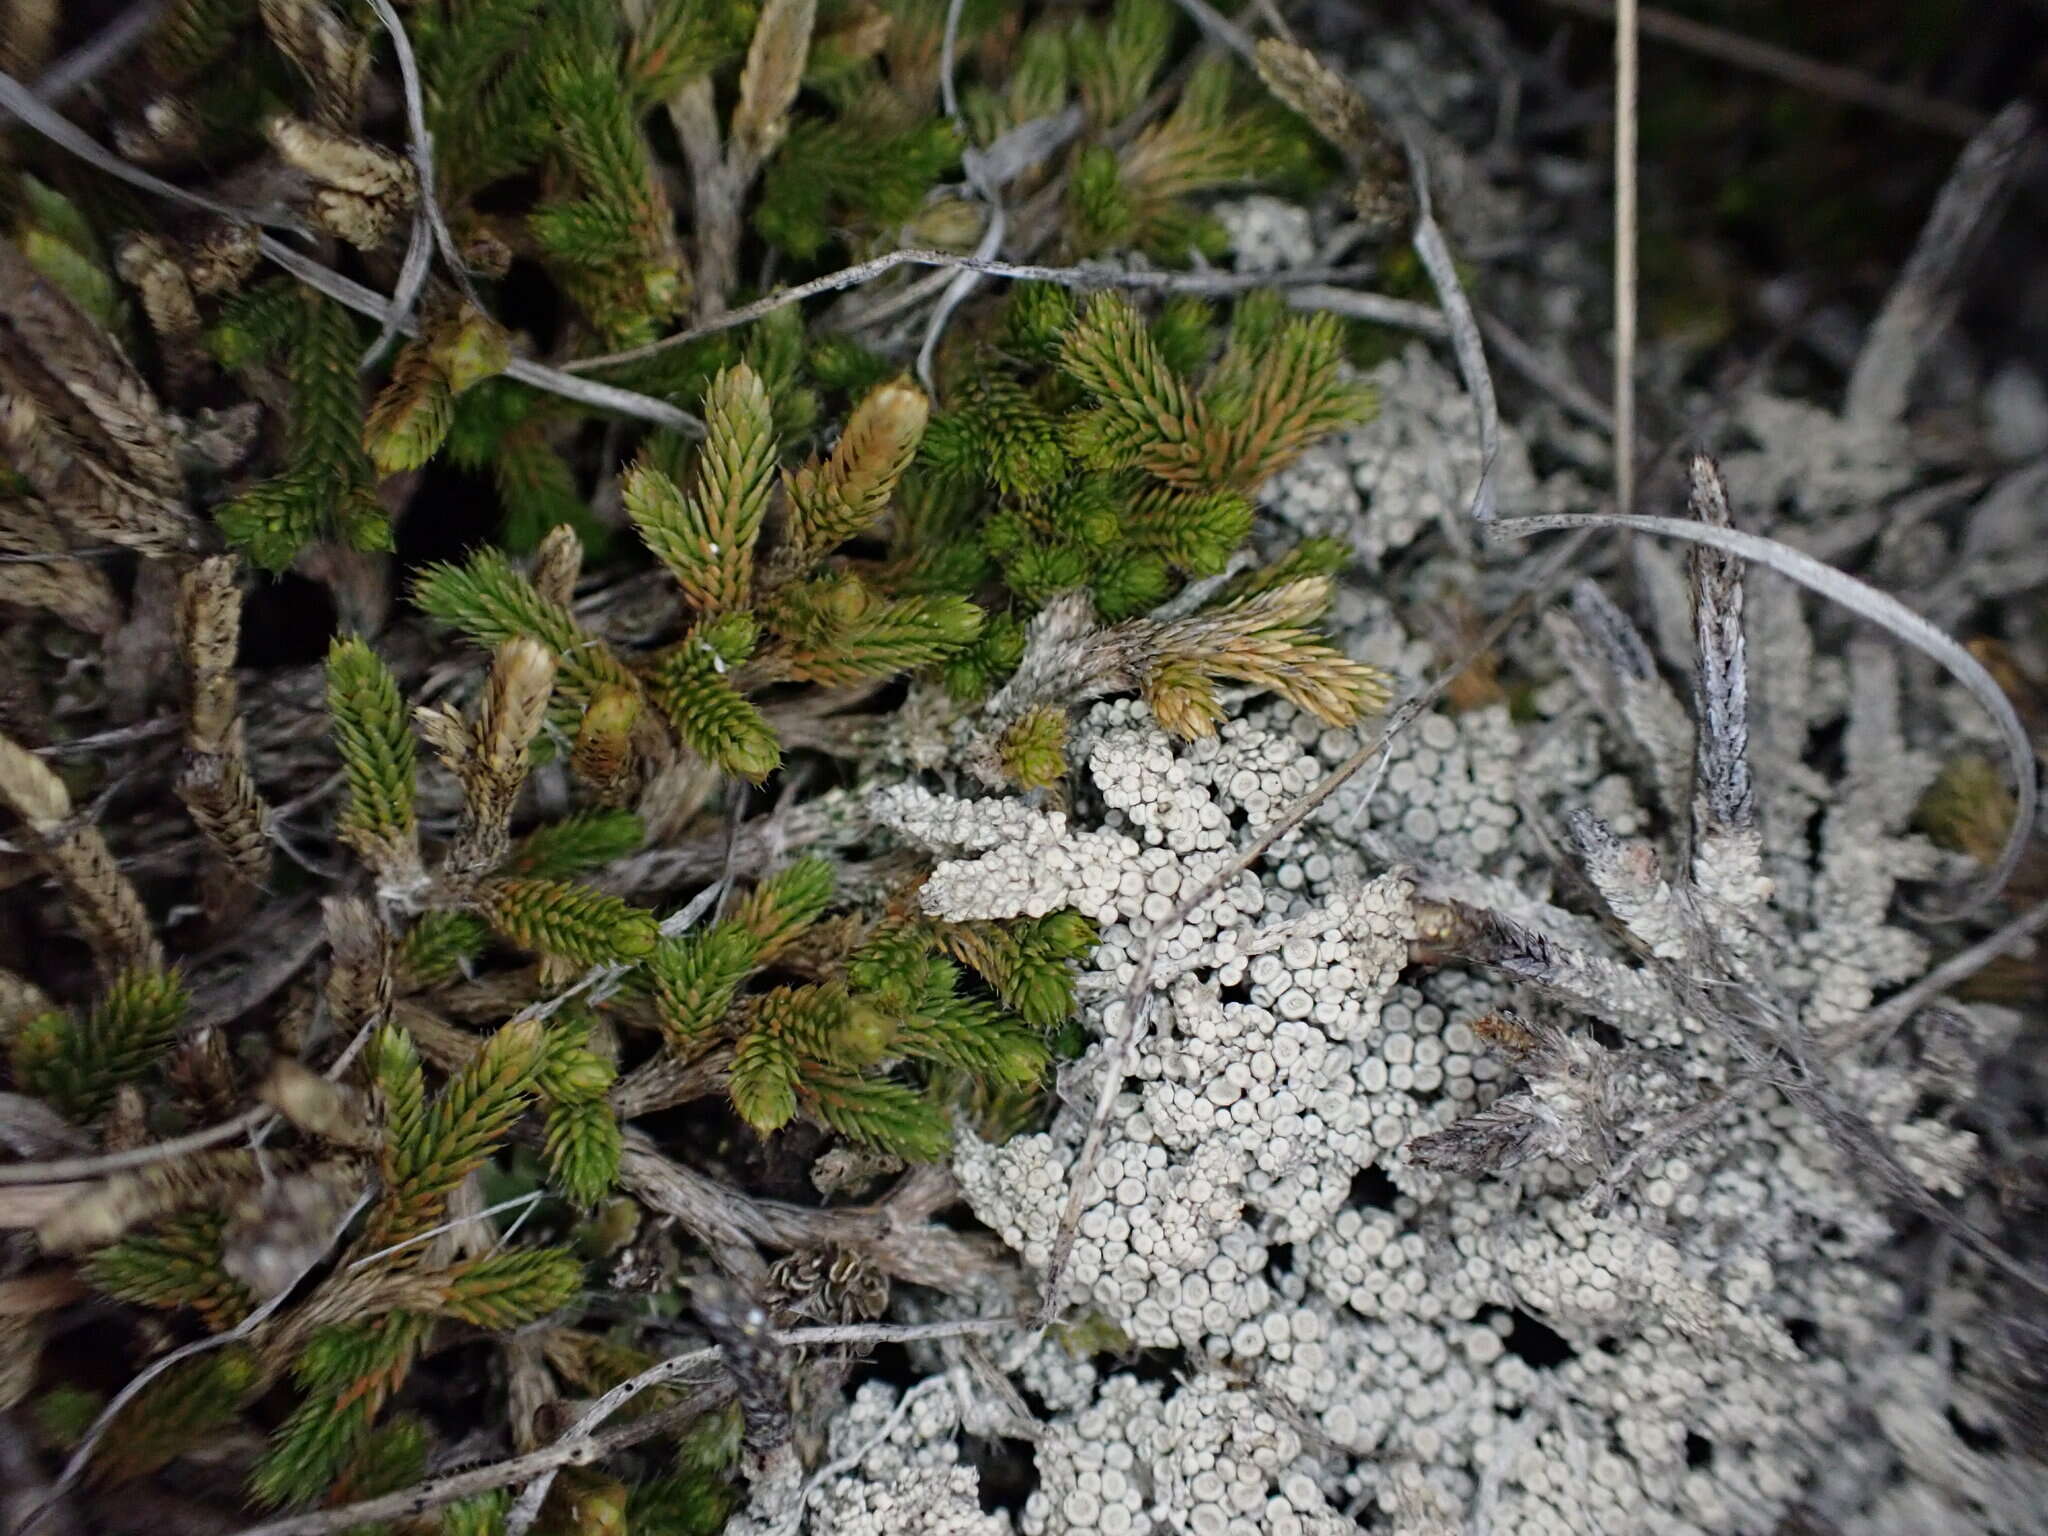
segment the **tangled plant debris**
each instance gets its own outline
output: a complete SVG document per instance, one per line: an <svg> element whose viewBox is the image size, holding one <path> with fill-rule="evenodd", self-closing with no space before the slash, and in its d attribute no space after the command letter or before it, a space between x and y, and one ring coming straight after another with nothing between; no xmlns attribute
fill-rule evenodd
<svg viewBox="0 0 2048 1536"><path fill-rule="evenodd" d="M1975 257L2036 173L2024 107L1980 119L1909 260L1830 387L1801 365L1698 395L1700 343L1645 348L1637 405L1685 451L1634 457L1637 517L1612 516L1615 419L1577 379L1605 324L1597 244L1564 218L1600 186L1517 117L1524 89L1579 122L1573 84L1511 28L1462 3L1361 38L1327 7L973 0L168 0L111 21L0 0L0 865L12 894L0 923L0 1485L8 1530L688 1536L2048 1530L2048 1344L2036 751L2048 722L2034 376L1957 323Z"/></svg>

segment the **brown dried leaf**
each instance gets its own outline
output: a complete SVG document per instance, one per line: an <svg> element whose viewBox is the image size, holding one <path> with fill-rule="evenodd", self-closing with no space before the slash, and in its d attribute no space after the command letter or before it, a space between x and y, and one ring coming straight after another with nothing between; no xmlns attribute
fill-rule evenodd
<svg viewBox="0 0 2048 1536"><path fill-rule="evenodd" d="M0 497L0 554L19 557L48 556L0 561L0 601L51 613L77 629L104 637L122 622L122 605L100 569L89 561L70 554L63 529L36 504L30 501Z"/></svg>
<svg viewBox="0 0 2048 1536"><path fill-rule="evenodd" d="M244 1149L208 1151L113 1176L97 1184L56 1186L70 1196L41 1218L36 1228L38 1241L47 1253L64 1253L107 1245L137 1224L218 1199L222 1193L257 1182L259 1175L254 1152Z"/></svg>
<svg viewBox="0 0 2048 1536"><path fill-rule="evenodd" d="M808 58L815 24L816 0L770 0L763 6L740 80L739 99L731 121L731 148L736 179L743 185L779 145L787 130L787 116L799 89Z"/></svg>
<svg viewBox="0 0 2048 1536"><path fill-rule="evenodd" d="M1358 91L1311 50L1289 41L1269 37L1257 45L1256 65L1262 81L1285 105L1305 119L1350 161L1359 177L1350 194L1355 212L1375 235L1394 234L1414 215L1414 198L1405 153Z"/></svg>
<svg viewBox="0 0 2048 1536"><path fill-rule="evenodd" d="M580 574L584 551L581 539L573 527L563 524L550 529L541 541L535 556L531 579L537 591L548 600L564 607L570 606Z"/></svg>
<svg viewBox="0 0 2048 1536"><path fill-rule="evenodd" d="M362 1094L315 1073L293 1058L281 1056L257 1091L260 1099L299 1128L338 1145L362 1148L374 1146L378 1139L374 1119Z"/></svg>
<svg viewBox="0 0 2048 1536"><path fill-rule="evenodd" d="M347 26L319 0L260 0L260 14L265 29L275 46L292 62L311 87L317 116L324 125L345 130L358 119L370 62L370 51L365 37Z"/></svg>
<svg viewBox="0 0 2048 1536"><path fill-rule="evenodd" d="M60 779L42 760L6 736L0 736L0 798L12 807L33 835L37 862L65 891L73 916L107 975L132 967L161 970L165 959L147 912L130 880L122 873L97 828L73 819L71 797Z"/></svg>
<svg viewBox="0 0 2048 1536"><path fill-rule="evenodd" d="M325 986L325 999L336 1026L345 1038L352 1038L360 1029L377 1027L389 1019L395 994L393 937L367 902L357 897L333 897L322 903L332 960Z"/></svg>
<svg viewBox="0 0 2048 1536"><path fill-rule="evenodd" d="M85 446L113 473L129 478L154 497L175 501L183 494L171 428L157 399L110 337L55 284L41 275L11 242L0 238L0 325L13 336L9 390L24 389L67 427L90 439ZM70 396L69 401L50 398L45 379ZM23 363L23 354L40 365L42 377Z"/></svg>

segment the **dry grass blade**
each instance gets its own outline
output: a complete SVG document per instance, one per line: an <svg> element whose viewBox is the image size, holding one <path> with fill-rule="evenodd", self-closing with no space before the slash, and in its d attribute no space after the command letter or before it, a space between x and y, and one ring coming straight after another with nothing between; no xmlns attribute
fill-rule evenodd
<svg viewBox="0 0 2048 1536"><path fill-rule="evenodd" d="M0 1166L0 1186L28 1186L32 1194L38 1187L53 1188L182 1157L241 1137L270 1116L269 1109L258 1106L216 1126L146 1146L87 1156ZM45 1213L38 1213L22 1225L35 1225ZM75 1196L79 1191L71 1188L65 1197ZM0 1219L0 1226L15 1224Z"/></svg>
<svg viewBox="0 0 2048 1536"><path fill-rule="evenodd" d="M1936 661L1983 706L2000 729L2015 782L2018 810L1998 859L1980 887L1958 906L1938 915L1951 921L1990 902L2009 880L2032 837L2039 800L2034 753L2029 733L2002 689L1974 654L1891 596L1778 541L1726 527L1669 518L1591 513L1538 515L1497 520L1492 526L1515 537L1566 529L1618 528L1658 535L1714 547L1776 571L1882 627Z"/></svg>
<svg viewBox="0 0 2048 1536"><path fill-rule="evenodd" d="M100 170L129 184L188 206L210 211L237 225L269 225L305 234L305 222L279 208L260 210L234 206L175 185L112 154L32 94L13 75L0 70L0 110L9 113L52 142Z"/></svg>
<svg viewBox="0 0 2048 1536"><path fill-rule="evenodd" d="M504 371L506 376L540 389L590 406L693 435L701 435L705 429L699 418L647 395L585 379L523 358L512 358ZM267 235L258 244L265 257L322 294L362 314L381 320L390 310L390 303L372 290L316 262ZM420 335L418 322L407 317L398 328L407 336Z"/></svg>
<svg viewBox="0 0 2048 1536"><path fill-rule="evenodd" d="M400 320L413 313L431 263L428 237L464 294L474 306L481 308L458 248L441 211L437 196L432 138L426 123L424 93L417 62L402 20L388 0L368 0L392 40L405 98L409 152L419 179L419 202L403 269L379 338L366 358L376 356L395 337Z"/></svg>
<svg viewBox="0 0 2048 1536"><path fill-rule="evenodd" d="M1624 515L1635 510L1635 378L1638 307L1637 280L1637 135L1639 114L1637 0L1618 0L1615 31L1614 258L1613 262L1615 475L1616 505Z"/></svg>
<svg viewBox="0 0 2048 1536"><path fill-rule="evenodd" d="M1451 327L1441 311L1413 301L1393 298L1377 293L1328 286L1318 280L1287 290L1287 300L1291 308L1307 311L1324 311L1376 324L1394 326L1435 337L1447 337Z"/></svg>
<svg viewBox="0 0 2048 1536"><path fill-rule="evenodd" d="M933 362L947 323L959 305L966 300L980 281L980 274L968 267L960 271L946 287L927 325L915 364L916 375L928 390L935 390ZM1007 236L1009 224L1007 211L993 186L984 185L981 189L989 209L989 216L974 255L981 260L993 259Z"/></svg>
<svg viewBox="0 0 2048 1536"><path fill-rule="evenodd" d="M1498 406L1479 326L1457 273L1455 260L1434 218L1426 172L1417 149L1411 142L1409 151L1418 209L1412 245L1431 280L1444 314L1463 382L1474 403L1481 457L1481 471L1468 514L1477 521L1491 521L1495 512L1495 468L1501 447Z"/></svg>
<svg viewBox="0 0 2048 1536"><path fill-rule="evenodd" d="M956 268L1011 280L1048 282L1081 291L1127 290L1215 296L1268 287L1291 288L1371 275L1371 269L1360 267L1304 269L1281 273L1174 272L1084 264L1068 267L1013 263L924 248L899 249L781 291L705 321L685 331L634 348L566 364L563 372L574 375L635 363L753 321L778 310L819 295L859 286L904 265ZM1443 323L1434 310L1370 294L1353 294L1353 299L1386 307L1357 316L1426 331L1440 331ZM1336 303L1299 306L1347 311Z"/></svg>
<svg viewBox="0 0 2048 1536"><path fill-rule="evenodd" d="M1920 979L1836 1031L1820 1043L1827 1055L1835 1055L1869 1039L1881 1042L1941 996L2048 927L2048 900L2034 905L1991 934L1932 969Z"/></svg>

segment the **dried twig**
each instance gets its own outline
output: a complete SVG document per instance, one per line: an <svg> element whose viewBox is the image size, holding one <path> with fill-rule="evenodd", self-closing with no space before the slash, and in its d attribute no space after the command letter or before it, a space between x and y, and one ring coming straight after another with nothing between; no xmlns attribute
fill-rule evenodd
<svg viewBox="0 0 2048 1536"><path fill-rule="evenodd" d="M1431 280L1449 327L1452 345L1466 389L1473 398L1480 442L1481 470L1469 512L1476 521L1490 521L1495 511L1494 471L1499 452L1500 433L1498 407L1479 327L1458 275L1455 261L1434 217L1426 165L1414 138L1405 131L1416 210L1412 245Z"/></svg>
<svg viewBox="0 0 2048 1536"><path fill-rule="evenodd" d="M628 1402L641 1393L702 1371L718 1363L720 1351L710 1347L674 1356L612 1388L590 1404L561 1437L561 1444L589 1443L598 1429ZM505 1536L524 1536L538 1519L563 1462L557 1461L545 1467L522 1489L504 1517ZM738 1383L727 1382L736 1391Z"/></svg>
<svg viewBox="0 0 2048 1536"><path fill-rule="evenodd" d="M786 135L788 116L809 57L815 25L815 0L770 0L761 9L739 82L739 98L733 107L729 134L721 144L717 105L708 76L687 82L668 103L668 111L689 164L692 177L696 314L701 323L722 314L737 276L745 196L766 161Z"/></svg>
<svg viewBox="0 0 2048 1536"><path fill-rule="evenodd" d="M895 1194L877 1206L819 1209L751 1198L695 1169L667 1158L641 1132L627 1131L619 1183L649 1208L672 1217L713 1251L728 1272L745 1281L766 1275L755 1245L787 1250L828 1245L858 1249L895 1277L938 1289L967 1294L996 1266L983 1240L927 1220L930 1211L903 1204Z"/></svg>
<svg viewBox="0 0 2048 1536"><path fill-rule="evenodd" d="M238 1138L269 1118L272 1112L260 1104L215 1126L137 1148L79 1157L0 1166L0 1186L28 1185L53 1187L174 1159Z"/></svg>
<svg viewBox="0 0 2048 1536"><path fill-rule="evenodd" d="M704 433L699 418L647 395L585 379L523 358L513 358L504 370L506 376L533 387L593 407L696 435ZM258 240L261 254L324 295L360 313L382 320L391 305L381 295L315 262L266 235ZM408 318L402 321L400 331L409 336L419 335L418 323Z"/></svg>
<svg viewBox="0 0 2048 1536"><path fill-rule="evenodd" d="M1315 279L1302 286L1289 288L1286 297L1290 307L1303 310L1326 311L1370 323L1400 327L1434 337L1449 337L1451 328L1442 311L1423 304L1370 292L1334 287Z"/></svg>
<svg viewBox="0 0 2048 1536"><path fill-rule="evenodd" d="M524 1482L555 1468L593 1464L610 1454L668 1432L719 1407L732 1396L732 1386L721 1379L681 1403L601 1435L559 1441L530 1454L428 1480L387 1495L339 1507L287 1517L243 1529L236 1536L332 1536L373 1523L411 1518L471 1495ZM715 1350L699 1352L707 1360L715 1356Z"/></svg>
<svg viewBox="0 0 2048 1536"><path fill-rule="evenodd" d="M904 1391L891 1413L865 1441L850 1448L845 1454L818 1467L805 1482L779 1520L767 1524L772 1536L792 1536L801 1527L803 1514L813 1493L831 1479L860 1466L870 1452L885 1444L921 1399L947 1389L951 1383L943 1373L926 1378Z"/></svg>
<svg viewBox="0 0 2048 1536"><path fill-rule="evenodd" d="M1530 382L1553 397L1559 405L1610 438L1616 434L1615 418L1611 412L1578 383L1557 369L1495 314L1480 312L1479 321L1482 332L1498 356Z"/></svg>
<svg viewBox="0 0 2048 1536"><path fill-rule="evenodd" d="M53 107L115 65L145 39L168 4L168 0L138 0L113 21L99 28L87 41L52 65L36 81L33 94L42 102Z"/></svg>
<svg viewBox="0 0 2048 1536"><path fill-rule="evenodd" d="M970 149L963 162L969 185L988 209L988 219L974 254L983 261L997 256L1008 230L1008 217L996 178L988 173L986 156ZM947 321L980 281L980 275L971 269L959 270L947 285L928 323L916 358L915 373L928 391L935 391L931 365ZM942 36L940 63L940 84L943 112L965 139L955 79L958 35L964 0L949 0Z"/></svg>
<svg viewBox="0 0 2048 1536"><path fill-rule="evenodd" d="M1434 338L1448 338L1452 327L1441 309L1368 291L1340 288L1317 281L1286 288L1288 306L1305 311L1326 311L1352 319L1409 330ZM1481 334L1503 361L1568 411L1609 437L1615 434L1615 415L1581 385L1563 374L1494 314L1477 314Z"/></svg>
<svg viewBox="0 0 2048 1536"><path fill-rule="evenodd" d="M354 1260L345 1267L349 1273L361 1270L389 1256L426 1242L466 1225L479 1224L486 1218L515 1209L527 1210L547 1196L544 1190L536 1190L498 1202L479 1210L467 1211L410 1236L403 1240L372 1252Z"/></svg>
<svg viewBox="0 0 2048 1536"><path fill-rule="evenodd" d="M1615 36L1616 61L1614 163L1615 176L1613 286L1614 320L1614 394L1616 506L1624 515L1635 510L1635 366L1637 335L1637 134L1639 110L1637 0L1618 0Z"/></svg>
<svg viewBox="0 0 2048 1536"><path fill-rule="evenodd" d="M1286 273L1169 272L1088 264L1066 267L1020 264L925 248L907 248L893 251L778 292L739 308L721 313L685 331L634 348L564 364L564 372L581 374L634 363L753 321L782 308L824 293L859 286L903 265L962 268L986 275L1016 280L1049 282L1080 290L1123 289L1211 295L1239 292L1262 287L1326 283L1367 276L1371 269L1360 267L1309 269Z"/></svg>
<svg viewBox="0 0 2048 1536"><path fill-rule="evenodd" d="M1944 186L1904 268L1887 297L1852 370L1845 395L1844 414L1850 421L1887 426L1903 417L1912 383L1933 346L1950 324L1962 299L1962 277L1988 240L2027 163L2033 143L2034 113L2023 101L2006 107L1970 141Z"/></svg>

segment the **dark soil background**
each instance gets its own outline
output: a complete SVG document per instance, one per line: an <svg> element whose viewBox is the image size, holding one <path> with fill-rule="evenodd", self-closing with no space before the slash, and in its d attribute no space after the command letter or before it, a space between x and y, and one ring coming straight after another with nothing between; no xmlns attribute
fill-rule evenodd
<svg viewBox="0 0 2048 1536"><path fill-rule="evenodd" d="M1821 352L1853 350L1854 336L1824 344L1872 314L1899 270L1962 146L1961 137L1709 58L1645 32L1641 53L1642 271L1643 339L1648 347L1674 335L1698 336L1720 362L1756 356L1790 326L1822 337ZM1677 0L1663 12L1987 116L2017 98L2048 106L2048 5L2039 0ZM1481 53L1490 37L1506 44L1523 67L1518 147L1604 164L1611 154L1613 31L1606 0L1403 0L1382 5L1313 0L1295 13L1307 36L1340 56L1356 56L1374 33L1432 24ZM2043 159L2017 195L1971 285L1963 327L1986 357L2048 357L2048 162ZM1787 350L1789 366L1823 365L1797 383L1823 396L1841 374L1811 344ZM1606 254L1608 231L1597 223L1585 232Z"/></svg>
<svg viewBox="0 0 2048 1536"><path fill-rule="evenodd" d="M1815 285L1816 297L1874 305L1895 276L1960 145L1948 135L1707 59L1652 36L1643 39L1641 142L1644 161L1660 182L1658 199L1645 208L1646 244L1713 248L1737 284L1794 272ZM1784 4L1777 0L1681 0L1675 14L1988 115L2018 96L2048 101L2048 8L2032 0L1881 0L1877 3ZM1496 6L1516 37L1539 51L1557 50L1566 79L1597 92L1611 75L1611 28L1544 2ZM2036 256L2043 206L2036 200L2031 217L2016 205L2007 232L2032 227ZM2048 311L2038 298L2029 320L2040 340ZM1649 267L1649 283L1671 283L1678 273ZM2001 306L2002 325L2021 318Z"/></svg>

